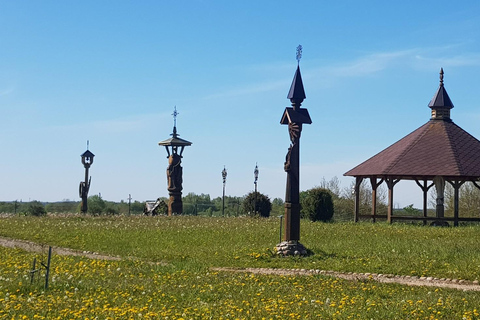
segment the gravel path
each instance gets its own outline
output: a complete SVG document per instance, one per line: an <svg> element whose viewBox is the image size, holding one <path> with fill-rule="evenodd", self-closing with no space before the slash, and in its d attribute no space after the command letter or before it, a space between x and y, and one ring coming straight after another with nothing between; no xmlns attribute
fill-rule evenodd
<svg viewBox="0 0 480 320"><path fill-rule="evenodd" d="M210 268L214 271L231 272L238 272L260 274L293 275L298 275L303 276L320 274L352 281L356 281L371 280L383 283L396 283L411 286L423 286L447 288L468 291L480 291L480 286L478 281L471 281L456 279L448 279L442 278L406 276L387 274L363 273L355 273L351 272L347 273L332 271L321 270L293 269L261 268Z"/></svg>
<svg viewBox="0 0 480 320"><path fill-rule="evenodd" d="M0 246L12 248L17 248L25 250L25 251L42 253L48 251L48 246L39 244L34 242L23 240L0 237ZM108 260L121 260L121 257L103 255L93 252L77 250L66 248L52 246L52 253L59 255L79 256L83 256L91 259Z"/></svg>
<svg viewBox="0 0 480 320"><path fill-rule="evenodd" d="M210 268L214 271L229 272L237 272L261 274L291 275L300 276L314 275L318 274L354 281L372 280L383 283L396 283L411 286L423 286L447 288L468 291L480 291L479 281L470 281L458 279L451 279L427 277L404 276L388 274L362 273L355 273L351 272L347 273L314 269L313 270L303 269L288 269L266 268ZM49 247L30 241L0 237L0 246L12 248L19 248L31 252L45 252ZM109 260L121 260L121 257L104 255L93 252L77 250L59 247L52 247L52 253L59 255L82 256L90 259Z"/></svg>

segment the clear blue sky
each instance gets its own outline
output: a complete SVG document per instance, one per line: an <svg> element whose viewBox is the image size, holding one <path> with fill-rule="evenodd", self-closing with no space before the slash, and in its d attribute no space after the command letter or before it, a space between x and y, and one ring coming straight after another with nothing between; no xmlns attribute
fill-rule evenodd
<svg viewBox="0 0 480 320"><path fill-rule="evenodd" d="M286 174L282 167L289 144L288 129L278 123L288 102L286 98L296 68L295 49L300 43L304 49L300 64L307 98L302 105L309 110L313 123L304 126L301 142L301 190L319 185L321 179L340 178L343 187L348 187L353 179L342 174L430 120L430 110L427 106L438 87L440 67L445 69L445 86L455 106L452 112L452 120L476 137L480 137L480 106L478 95L480 84L480 1L177 1L0 1L0 153L0 200L27 200L56 201L67 199L78 200L78 185L85 173L80 158L90 139L90 149L96 156L91 169L92 181L90 195L101 193L105 200L119 201L128 197L141 201L168 195L166 188L166 151L156 143L168 138L173 126L173 106L178 108L177 128L181 137L194 143L184 151L184 192L207 193L214 197L222 195L222 166L228 169L226 195L241 196L253 190L253 170L257 162L260 170L258 189L272 198L284 196ZM395 204L399 206L421 203L421 192L416 186L401 183L396 186Z"/></svg>

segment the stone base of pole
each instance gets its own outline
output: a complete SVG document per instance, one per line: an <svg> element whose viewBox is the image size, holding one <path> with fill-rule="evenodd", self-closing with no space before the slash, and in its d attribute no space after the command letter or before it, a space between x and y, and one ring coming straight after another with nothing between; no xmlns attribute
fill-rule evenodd
<svg viewBox="0 0 480 320"><path fill-rule="evenodd" d="M291 240L289 241L284 241L280 243L275 247L277 255L282 256L306 256L308 253L306 247L299 242L295 240Z"/></svg>

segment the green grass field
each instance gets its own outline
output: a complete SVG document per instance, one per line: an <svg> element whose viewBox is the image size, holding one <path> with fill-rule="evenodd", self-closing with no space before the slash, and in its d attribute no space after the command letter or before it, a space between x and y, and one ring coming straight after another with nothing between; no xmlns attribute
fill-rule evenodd
<svg viewBox="0 0 480 320"><path fill-rule="evenodd" d="M33 258L44 259L46 254L29 253L16 249L0 248L0 319L205 319L298 319L313 318L336 319L480 319L480 294L476 292L378 283L370 280L348 281L318 275L304 276L260 275L211 271L210 267L254 267L312 269L426 276L472 280L480 280L480 226L465 226L457 228L436 228L401 224L339 223L316 223L301 221L301 242L314 254L304 258L281 258L274 255L274 247L279 241L279 219L229 218L218 218L183 216L171 217L120 216L115 217L49 216L44 218L26 217L0 217L0 236L29 240L48 245L65 247L123 257L121 261L92 260L83 257L53 256L50 289L44 292L40 276L30 285L29 272Z"/></svg>

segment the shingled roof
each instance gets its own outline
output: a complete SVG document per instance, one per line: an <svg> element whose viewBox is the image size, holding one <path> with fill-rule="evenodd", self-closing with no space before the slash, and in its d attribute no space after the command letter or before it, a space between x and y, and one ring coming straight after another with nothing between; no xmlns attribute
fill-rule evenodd
<svg viewBox="0 0 480 320"><path fill-rule="evenodd" d="M453 108L453 104L443 86L443 69L440 78L440 86L429 105L432 110L432 117L430 121L392 145L344 174L348 176L365 177L383 177L387 176L404 179L414 179L423 178L432 179L436 176L440 176L468 180L477 180L480 176L480 141L455 124L450 118L450 114L443 113L439 111Z"/></svg>

